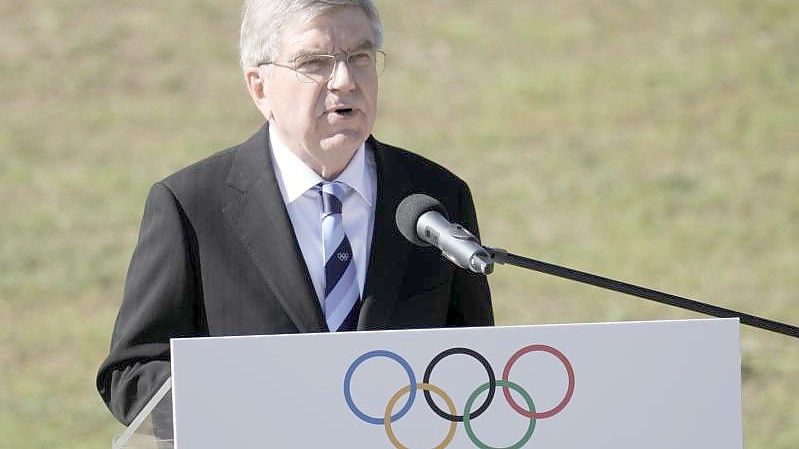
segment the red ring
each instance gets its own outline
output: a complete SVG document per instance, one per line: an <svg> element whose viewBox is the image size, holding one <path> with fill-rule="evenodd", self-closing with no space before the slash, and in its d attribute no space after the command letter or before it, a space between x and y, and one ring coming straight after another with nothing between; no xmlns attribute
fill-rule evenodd
<svg viewBox="0 0 799 449"><path fill-rule="evenodd" d="M502 387L504 396L513 409L522 415L528 418L542 419L551 417L560 412L568 403L573 395L575 383L575 379L573 367L565 355L558 350L550 346L538 344L534 344L525 347L519 350L510 357L504 368L502 376L502 380L508 382L510 370L515 362L523 355L535 351L541 351L549 353L555 356L563 363L568 375L568 386L566 394L562 401L552 409L540 412L531 412L521 407L515 402L510 393L510 389L506 386Z"/></svg>

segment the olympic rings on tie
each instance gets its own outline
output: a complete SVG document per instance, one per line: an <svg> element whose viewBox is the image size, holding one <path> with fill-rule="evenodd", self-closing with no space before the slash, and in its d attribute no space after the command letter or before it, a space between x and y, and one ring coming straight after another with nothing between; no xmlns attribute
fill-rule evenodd
<svg viewBox="0 0 799 449"><path fill-rule="evenodd" d="M344 378L344 394L347 405L358 418L370 424L383 425L389 441L398 449L408 449L397 438L393 430L392 423L404 416L414 404L416 390L422 390L428 406L439 416L450 422L449 429L444 439L432 449L445 449L454 438L458 422L463 422L466 434L475 446L481 449L520 449L531 439L536 427L537 420L551 417L563 410L572 398L575 386L574 370L570 362L562 352L550 346L539 344L532 344L517 350L506 362L501 380L497 380L492 368L484 356L471 349L459 347L446 349L435 356L427 366L421 383L417 383L415 375L409 363L396 353L385 350L372 350L358 357L349 367ZM381 418L372 417L362 412L356 405L352 397L351 386L352 377L356 369L367 360L375 357L386 357L399 363L408 376L409 384L399 389L389 400ZM510 372L513 366L523 355L538 351L548 353L559 359L564 366L568 377L568 386L564 398L553 408L539 412L528 392L518 384L509 380ZM504 397L513 410L529 419L528 429L522 437L514 444L505 448L493 448L479 439L472 428L472 421L481 415L491 405L497 385L502 388ZM488 376L488 382L478 386L466 401L462 415L458 415L453 401L444 390L429 381L435 366L446 357L455 354L464 354L472 357L482 364ZM435 393L443 399L450 413L441 410L433 401L431 393ZM517 404L510 394L510 389L515 391L526 401L526 409ZM396 414L392 414L395 405L404 394L408 394L408 398L404 405ZM476 410L472 411L475 400L487 389L487 397Z"/></svg>

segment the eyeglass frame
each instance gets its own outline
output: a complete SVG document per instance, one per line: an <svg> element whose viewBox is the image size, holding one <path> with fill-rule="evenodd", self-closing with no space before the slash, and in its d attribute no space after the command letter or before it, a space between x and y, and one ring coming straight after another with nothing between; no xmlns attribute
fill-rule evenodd
<svg viewBox="0 0 799 449"><path fill-rule="evenodd" d="M279 67L286 68L295 72L299 82L322 84L328 82L334 77L339 61L343 61L351 70L350 59L354 54L365 52L371 52L372 50L366 50L360 49L349 52L341 52L334 54L319 54L311 53L298 55L292 61L265 61L257 63L256 67L267 65L273 65ZM325 79L317 80L313 79L310 75L299 71L296 67L297 60L303 57L325 57L334 59L334 63L329 76ZM379 78L384 70L386 53L383 49L377 48L373 50L375 74ZM382 69L378 71L378 54L382 55L383 61Z"/></svg>

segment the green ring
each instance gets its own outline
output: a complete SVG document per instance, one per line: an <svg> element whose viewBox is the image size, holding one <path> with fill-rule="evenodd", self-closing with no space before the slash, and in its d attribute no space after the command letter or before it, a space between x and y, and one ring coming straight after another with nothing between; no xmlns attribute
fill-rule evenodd
<svg viewBox="0 0 799 449"><path fill-rule="evenodd" d="M532 436L534 432L536 424L536 419L531 416L528 430L518 442L506 448L495 448L484 443L474 434L469 417L472 405L482 391L486 390L490 387L490 382L482 385L475 390L468 399L464 407L463 422L466 432L472 442L478 447L482 449L520 449L527 443ZM497 386L510 388L516 391L523 397L532 413L536 412L534 402L527 392L519 385L510 381L500 380L494 381Z"/></svg>

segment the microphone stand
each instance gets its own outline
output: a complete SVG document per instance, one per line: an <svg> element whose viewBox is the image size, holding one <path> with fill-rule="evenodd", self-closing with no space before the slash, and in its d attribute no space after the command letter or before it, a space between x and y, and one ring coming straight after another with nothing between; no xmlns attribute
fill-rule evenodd
<svg viewBox="0 0 799 449"><path fill-rule="evenodd" d="M606 289L689 310L711 316L722 318L739 318L740 323L796 338L799 338L799 327L728 309L635 285L548 263L516 255L499 248L485 247L494 263L507 264L564 278Z"/></svg>

